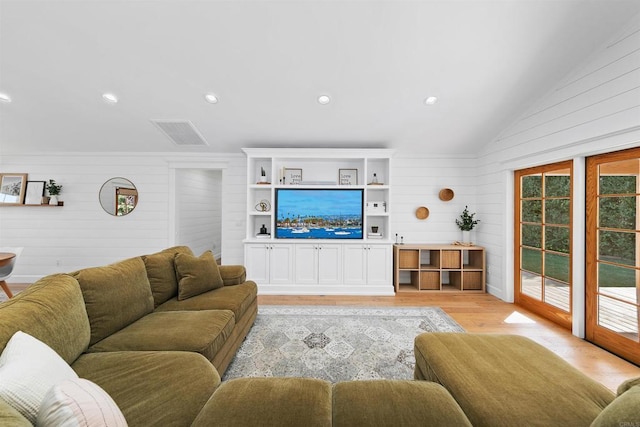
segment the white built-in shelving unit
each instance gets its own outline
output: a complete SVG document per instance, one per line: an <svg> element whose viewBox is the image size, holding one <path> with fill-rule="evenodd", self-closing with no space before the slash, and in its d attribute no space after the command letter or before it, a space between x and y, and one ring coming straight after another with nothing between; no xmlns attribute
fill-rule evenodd
<svg viewBox="0 0 640 427"><path fill-rule="evenodd" d="M249 279L256 281L262 294L318 294L393 295L393 257L390 225L391 161L394 150L380 149L295 149L283 148L261 149L246 148L247 164L247 225L245 241L245 263ZM362 189L364 201L363 234L361 239L279 239L274 236L275 223L276 193L277 188L326 189L340 189L349 188ZM292 182L286 179L288 169L302 169L301 182ZM339 182L340 169L358 172L348 184ZM259 232L264 226L267 231L266 235ZM374 235L372 227L376 227L378 235ZM264 169L265 177L260 176Z"/></svg>

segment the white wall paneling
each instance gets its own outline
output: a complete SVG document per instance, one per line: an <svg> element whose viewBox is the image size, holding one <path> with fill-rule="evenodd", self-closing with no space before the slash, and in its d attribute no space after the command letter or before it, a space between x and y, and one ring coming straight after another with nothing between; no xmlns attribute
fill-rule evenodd
<svg viewBox="0 0 640 427"><path fill-rule="evenodd" d="M242 240L244 236L245 198L245 163L243 155L200 154L195 162L192 155L135 153L107 153L93 154L71 153L3 155L0 161L0 170L29 173L29 180L43 180L54 179L64 187L60 198L66 203L62 208L45 208L22 206L14 207L0 206L0 246L17 246L25 247L11 279L16 282L32 282L45 275L57 272L67 272L86 267L100 265L159 250L174 244L174 212L172 172L170 165L183 159L196 169L203 167L202 163L210 164L222 162L228 165L222 177L221 196L221 250L226 264L241 264L243 260ZM104 212L99 203L98 192L103 183L113 177L125 177L135 184L139 192L139 203L132 213L123 217L114 217Z"/></svg>

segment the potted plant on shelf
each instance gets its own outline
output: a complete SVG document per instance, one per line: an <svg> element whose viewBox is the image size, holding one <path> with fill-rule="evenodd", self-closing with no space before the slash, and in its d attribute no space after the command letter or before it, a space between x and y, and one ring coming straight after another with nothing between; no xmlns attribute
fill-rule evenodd
<svg viewBox="0 0 640 427"><path fill-rule="evenodd" d="M58 205L58 195L60 195L62 187L62 185L60 185L56 184L55 180L51 179L50 179L48 183L47 185L46 183L46 188L50 196L49 204L52 205Z"/></svg>
<svg viewBox="0 0 640 427"><path fill-rule="evenodd" d="M465 206L465 208L460 216L460 219L456 219L455 222L462 232L462 243L470 243L470 231L481 221L474 219L476 213L469 213L468 206Z"/></svg>

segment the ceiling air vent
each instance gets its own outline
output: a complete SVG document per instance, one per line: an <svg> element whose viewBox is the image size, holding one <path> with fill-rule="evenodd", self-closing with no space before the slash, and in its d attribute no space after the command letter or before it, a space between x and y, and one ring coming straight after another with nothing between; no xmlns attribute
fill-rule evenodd
<svg viewBox="0 0 640 427"><path fill-rule="evenodd" d="M151 120L156 126L178 146L204 146L208 145L204 138L190 121L182 120Z"/></svg>

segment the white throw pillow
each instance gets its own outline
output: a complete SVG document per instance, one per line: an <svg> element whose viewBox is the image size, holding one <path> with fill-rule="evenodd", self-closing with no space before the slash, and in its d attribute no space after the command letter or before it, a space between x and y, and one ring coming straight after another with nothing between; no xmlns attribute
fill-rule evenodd
<svg viewBox="0 0 640 427"><path fill-rule="evenodd" d="M101 387L86 379L78 378L76 379L66 380L52 387L46 395L40 407L37 418L37 427L126 427L127 423L122 413L114 401Z"/></svg>
<svg viewBox="0 0 640 427"><path fill-rule="evenodd" d="M47 392L56 384L66 379L78 378L76 373L72 369L53 349L37 339L18 330L11 338L0 356L0 397L17 410L33 424L35 424L39 407Z"/></svg>

